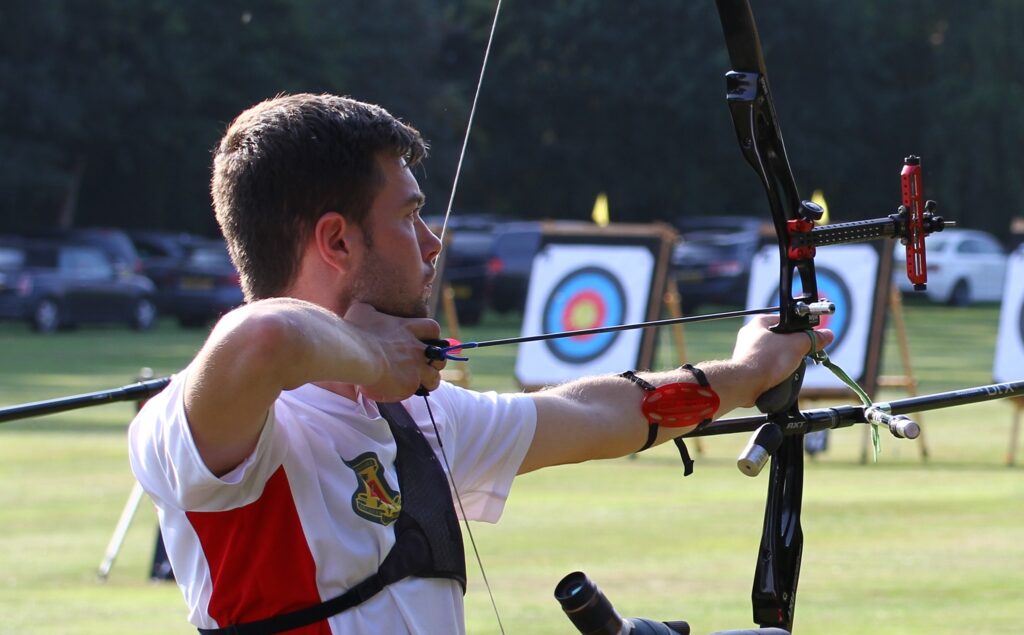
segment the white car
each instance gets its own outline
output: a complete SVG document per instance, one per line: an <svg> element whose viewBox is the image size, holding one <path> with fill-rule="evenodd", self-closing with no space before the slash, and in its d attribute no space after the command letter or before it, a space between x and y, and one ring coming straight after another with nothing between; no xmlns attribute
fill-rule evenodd
<svg viewBox="0 0 1024 635"><path fill-rule="evenodd" d="M925 294L932 301L958 306L964 306L977 302L997 302L1001 300L1007 264L1007 256L1000 242L991 234L977 230L950 228L926 237L927 287ZM906 274L906 247L897 243L894 254L894 282L903 293L914 293L913 286Z"/></svg>

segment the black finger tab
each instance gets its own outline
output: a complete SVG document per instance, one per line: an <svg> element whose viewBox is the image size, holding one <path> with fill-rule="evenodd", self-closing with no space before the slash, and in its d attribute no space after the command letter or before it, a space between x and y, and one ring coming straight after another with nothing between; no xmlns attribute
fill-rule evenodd
<svg viewBox="0 0 1024 635"><path fill-rule="evenodd" d="M449 346L450 342L444 339L424 339L423 342L428 345L425 350L425 356L430 361L444 361L447 359L447 355L443 349Z"/></svg>

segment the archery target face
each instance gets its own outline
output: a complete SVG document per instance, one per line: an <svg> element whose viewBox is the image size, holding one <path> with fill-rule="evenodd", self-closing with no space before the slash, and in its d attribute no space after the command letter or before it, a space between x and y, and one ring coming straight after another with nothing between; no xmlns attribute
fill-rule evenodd
<svg viewBox="0 0 1024 635"><path fill-rule="evenodd" d="M1007 273L1002 299L993 373L994 380L998 382L1015 381L1024 377L1024 245L1013 253L1008 260Z"/></svg>
<svg viewBox="0 0 1024 635"><path fill-rule="evenodd" d="M543 308L544 333L597 328L624 323L627 305L627 299L622 285L613 273L602 267L590 266L569 271L553 288ZM576 364L584 363L597 358L609 350L621 332L613 332L544 341L545 345L554 356L567 363Z"/></svg>
<svg viewBox="0 0 1024 635"><path fill-rule="evenodd" d="M617 325L644 320L649 302L655 260L648 248L638 246L547 244L535 258L528 290L522 332L524 336ZM516 364L516 376L521 384L527 386L544 385L573 379L585 374L617 372L634 367L638 362L642 332L638 330L580 336L525 343L519 346Z"/></svg>
<svg viewBox="0 0 1024 635"><path fill-rule="evenodd" d="M858 382L863 380L871 326L871 316L880 257L874 248L864 245L841 245L818 249L815 266L819 297L826 298L837 306L834 315L821 316L821 325L834 331L835 339L827 349L830 358ZM748 291L747 308L779 305L779 256L777 247L769 246L761 250L754 258ZM824 389L841 388L845 385L824 367L811 364L804 380L804 387ZM793 295L803 292L798 276L794 281Z"/></svg>

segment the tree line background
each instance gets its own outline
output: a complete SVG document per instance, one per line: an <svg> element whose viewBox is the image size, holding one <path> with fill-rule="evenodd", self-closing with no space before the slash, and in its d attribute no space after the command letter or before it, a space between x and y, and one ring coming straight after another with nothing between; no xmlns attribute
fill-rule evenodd
<svg viewBox="0 0 1024 635"><path fill-rule="evenodd" d="M4 0L0 13L0 232L56 225L146 227L216 233L208 195L210 154L229 120L250 104L283 92L331 92L376 102L420 129L432 144L432 155L418 175L434 215L445 210L494 8L494 0L306 0ZM713 1L505 0L455 203L456 211L493 212L515 218L588 219L596 194L607 191L613 221L671 220L689 214L766 214L761 185L739 154L724 98L724 73L730 69ZM1014 0L752 0L790 161L805 198L816 188L825 192L834 221L888 215L900 203L899 174L905 155L922 155L926 194L946 217L1006 237L1024 188L1024 114L1024 3Z"/></svg>

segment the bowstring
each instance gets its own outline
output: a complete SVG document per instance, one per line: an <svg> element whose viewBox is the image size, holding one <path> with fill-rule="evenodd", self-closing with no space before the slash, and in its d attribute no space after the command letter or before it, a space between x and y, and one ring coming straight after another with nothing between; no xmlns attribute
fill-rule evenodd
<svg viewBox="0 0 1024 635"><path fill-rule="evenodd" d="M484 77L493 43L501 7L502 0L497 0L495 12L493 18L475 91L471 106L467 124L461 147L451 191L443 221L440 235L441 249L444 249L444 241L447 227L452 210L472 128Z"/></svg>
<svg viewBox="0 0 1024 635"><path fill-rule="evenodd" d="M444 217L439 238L442 251L444 248L447 228L452 211L477 107L501 9L502 0L497 0L480 70L461 147L451 190ZM423 398L436 438L447 476L461 515L479 569L501 634L505 634L499 611L476 543L454 477L430 404L429 397L425 394Z"/></svg>
<svg viewBox="0 0 1024 635"><path fill-rule="evenodd" d="M505 635L505 633L493 592L489 583L476 542L474 537L460 496L455 481L447 455L442 442L440 433L432 412L428 396L424 394L423 399L434 430L438 445L444 464L446 474L458 505L460 514L475 557L497 621L500 633Z"/></svg>

